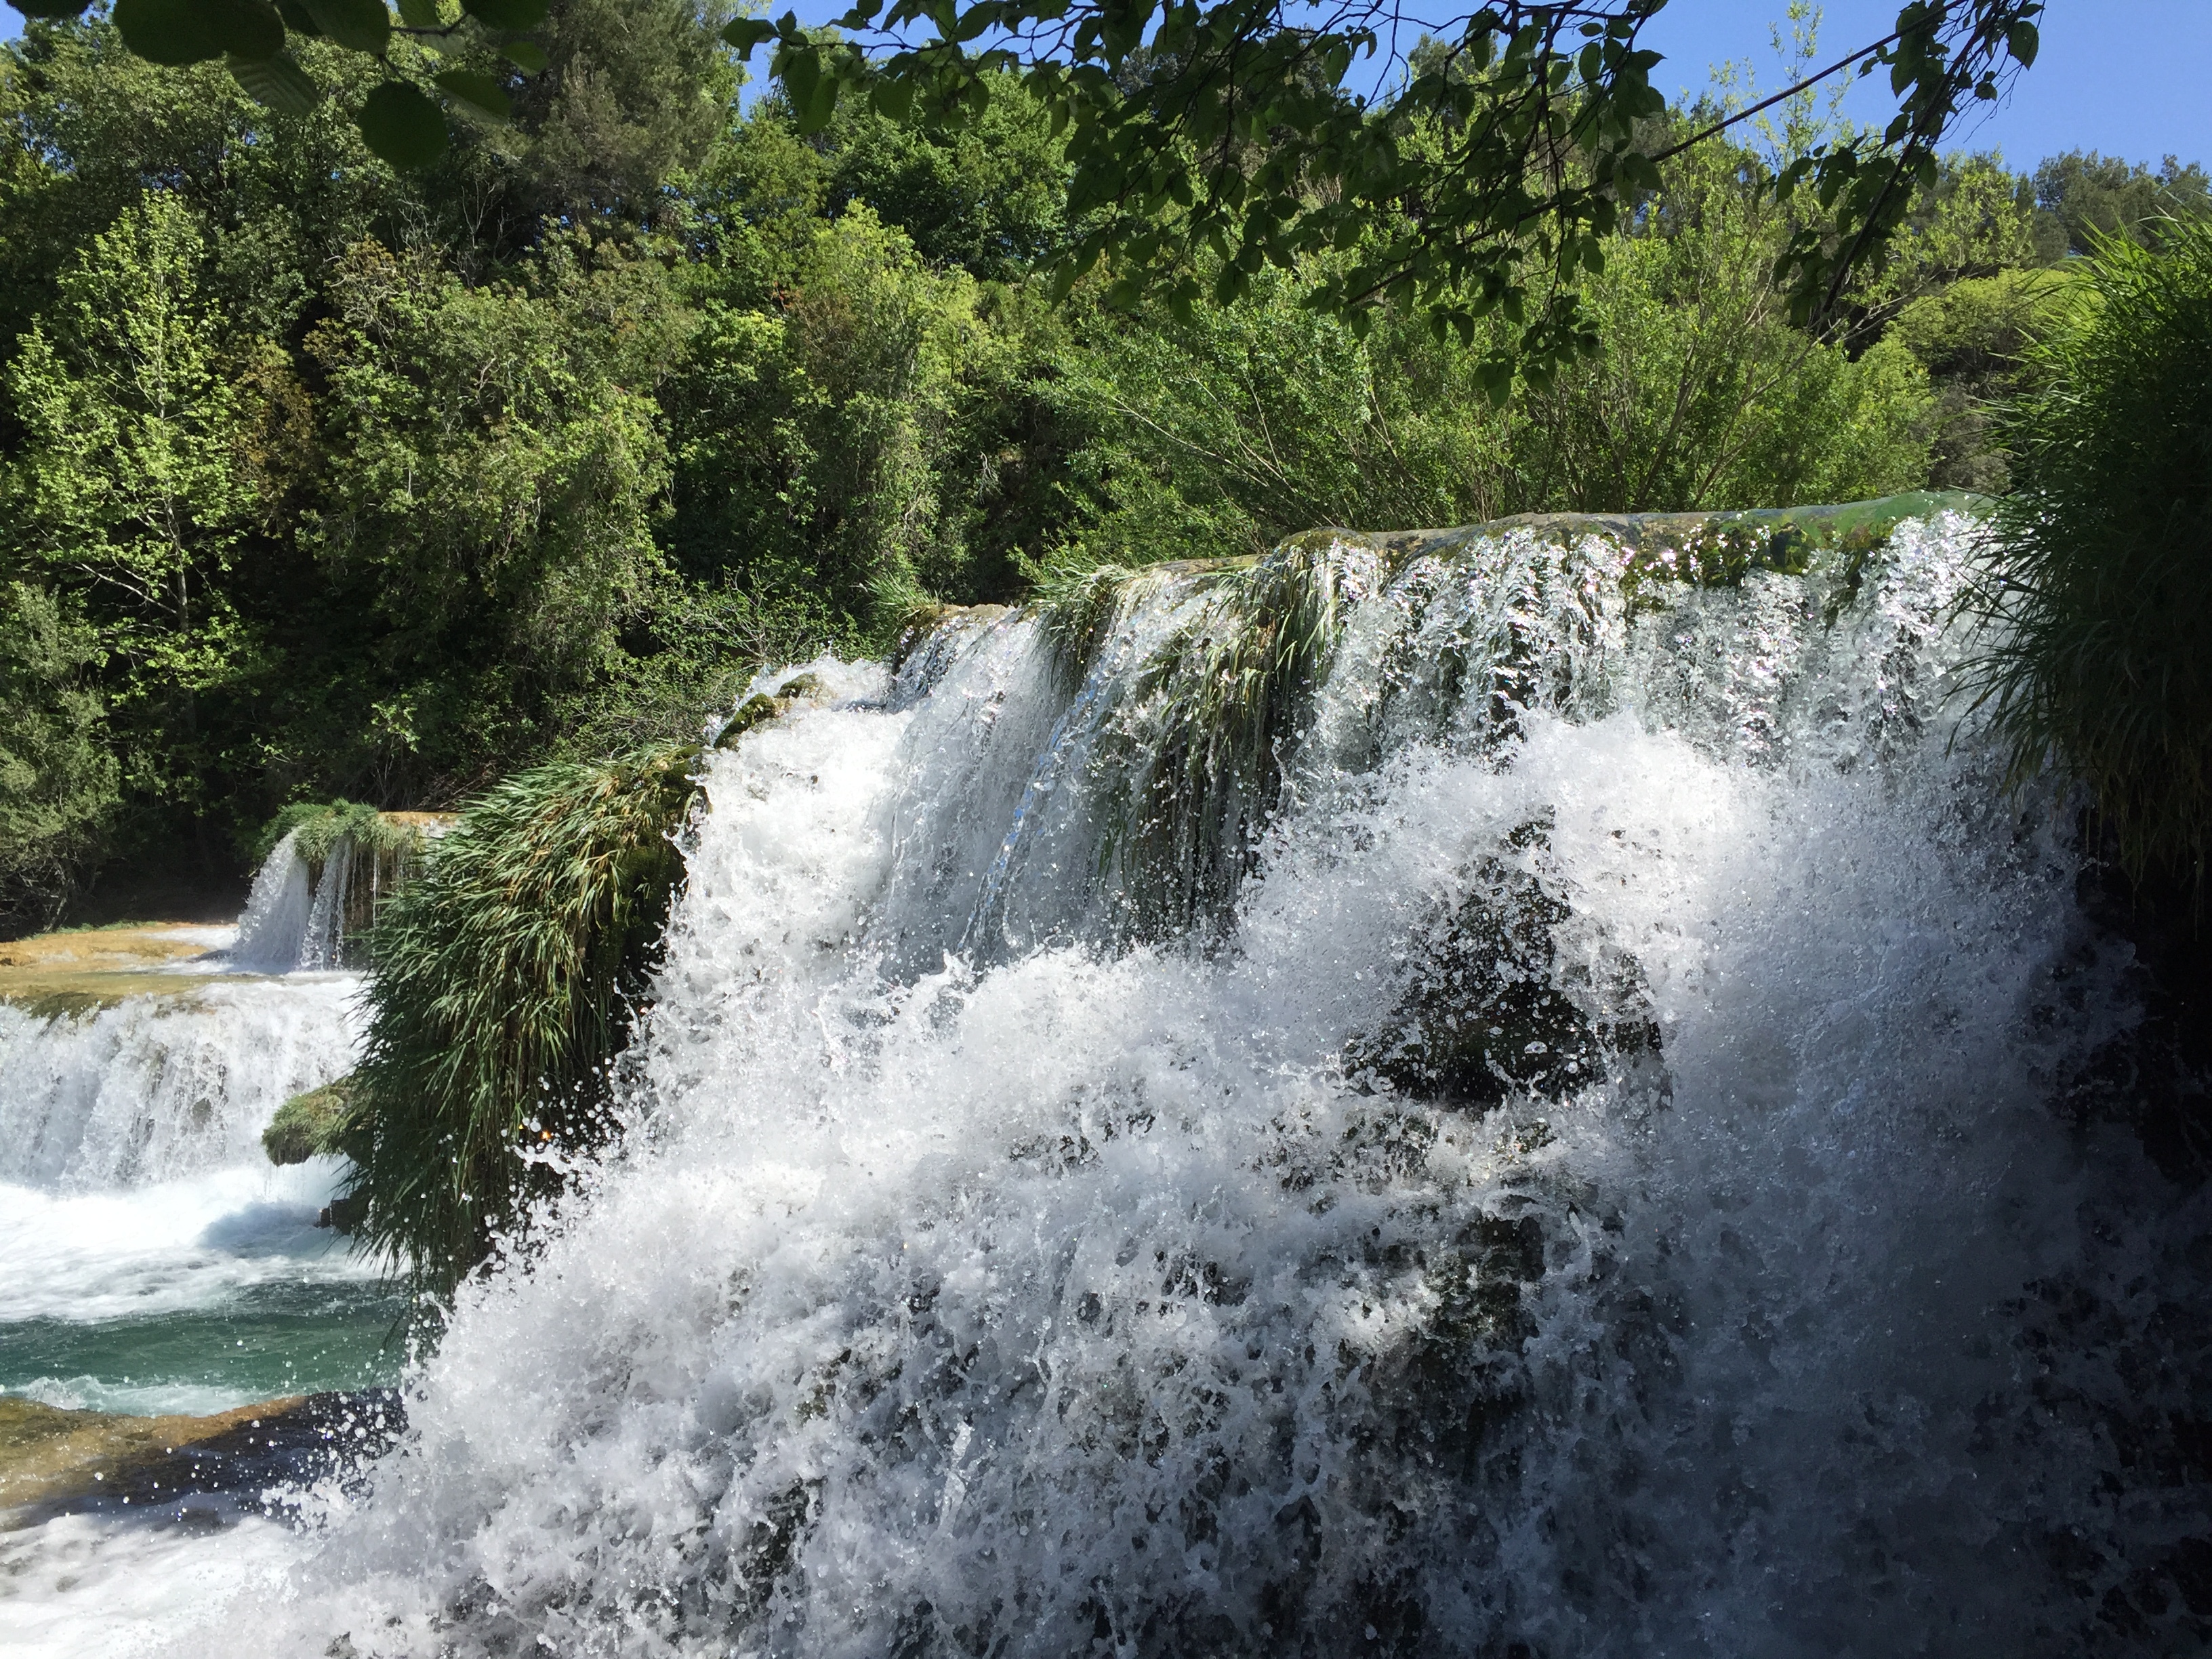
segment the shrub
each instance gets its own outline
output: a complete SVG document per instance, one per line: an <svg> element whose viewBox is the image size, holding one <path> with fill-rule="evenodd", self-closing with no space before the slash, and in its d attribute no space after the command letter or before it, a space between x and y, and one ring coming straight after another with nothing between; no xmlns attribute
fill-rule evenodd
<svg viewBox="0 0 2212 1659"><path fill-rule="evenodd" d="M119 807L119 766L105 742L105 714L99 696L83 683L98 651L89 630L71 622L53 594L40 586L19 582L0 586L0 936L50 926L110 837Z"/></svg>
<svg viewBox="0 0 2212 1659"><path fill-rule="evenodd" d="M2173 224L2159 253L2122 238L2102 241L2066 322L2031 355L2037 386L2006 417L2014 488L1999 507L1996 552L1980 599L1998 626L1979 667L1978 692L2010 754L2015 782L2055 763L2086 783L2131 876L2185 874L2201 884L2212 820L2212 226Z"/></svg>
<svg viewBox="0 0 2212 1659"><path fill-rule="evenodd" d="M350 1102L357 1164L350 1195L368 1199L361 1243L422 1289L442 1294L561 1183L550 1164L525 1157L526 1146L564 1152L590 1150L606 1133L607 1060L621 1045L646 981L683 860L672 839L694 799L696 744L660 747L611 762L544 764L503 781L468 807L412 880L391 900L374 933L371 1020Z"/></svg>

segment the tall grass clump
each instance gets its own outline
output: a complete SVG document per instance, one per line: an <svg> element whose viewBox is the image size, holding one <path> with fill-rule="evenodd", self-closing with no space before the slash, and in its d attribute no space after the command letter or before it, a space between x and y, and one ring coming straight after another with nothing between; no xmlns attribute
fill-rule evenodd
<svg viewBox="0 0 2212 1659"><path fill-rule="evenodd" d="M1979 592L1992 623L1977 690L2009 754L2015 784L2053 765L2083 781L2130 876L2187 878L2202 895L2208 846L2212 846L2212 226L2176 223L2156 253L2121 238L2101 242L2067 320L2036 349L2034 388L2003 419L2013 488L1999 504L1990 566Z"/></svg>
<svg viewBox="0 0 2212 1659"><path fill-rule="evenodd" d="M622 1046L652 966L684 860L673 840L695 799L698 744L666 744L611 761L545 764L506 780L465 810L415 878L394 896L374 929L369 1027L350 1102L362 1146L352 1189L369 1200L358 1241L422 1290L442 1296L562 1184L556 1159L530 1155L590 1151L608 1133L608 1060Z"/></svg>
<svg viewBox="0 0 2212 1659"><path fill-rule="evenodd" d="M1290 539L1267 558L1129 572L1109 568L1065 582L1042 610L1064 678L1080 684L1112 641L1133 603L1162 580L1188 581L1194 599L1118 690L1119 702L1104 712L1090 767L1105 818L1097 882L1119 896L1124 928L1133 938L1164 939L1222 921L1253 858L1260 827L1275 807L1311 691L1339 635L1348 605L1347 547L1327 532Z"/></svg>

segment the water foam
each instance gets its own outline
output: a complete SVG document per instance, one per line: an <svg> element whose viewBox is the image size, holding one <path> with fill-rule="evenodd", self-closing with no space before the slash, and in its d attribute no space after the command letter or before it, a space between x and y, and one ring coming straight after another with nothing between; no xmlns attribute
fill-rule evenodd
<svg viewBox="0 0 2212 1659"><path fill-rule="evenodd" d="M137 996L84 1014L47 1017L0 1004L0 1182L54 1190L85 1192L127 1188L231 1165L263 1164L258 1136L287 1097L330 1081L349 1069L356 1036L358 977L333 975L208 984L173 996Z"/></svg>
<svg viewBox="0 0 2212 1659"><path fill-rule="evenodd" d="M349 1071L359 1036L358 976L309 973L254 979L232 976L231 929L206 929L210 954L161 966L178 988L72 1013L0 1005L0 1391L69 1408L158 1414L228 1409L295 1388L382 1380L374 1350L394 1314L376 1306L373 1273L316 1220L343 1179L336 1158L281 1170L270 1165L259 1138L285 1099Z"/></svg>
<svg viewBox="0 0 2212 1659"><path fill-rule="evenodd" d="M630 1143L537 1260L469 1286L441 1349L410 1383L411 1439L362 1499L328 1494L327 1529L284 1591L250 1604L265 1650L765 1654L1719 1653L2160 1651L2191 1629L2179 1585L2203 1483L2131 1474L2118 1401L2186 1413L2186 1371L2142 1367L2185 1350L2203 1200L2165 1185L2124 1136L2067 1131L2049 1103L2060 1079L2129 1019L2116 951L2088 933L2050 812L2006 808L1992 764L1946 713L1948 601L1974 532L1955 519L1900 530L1887 555L1827 583L1753 572L1736 588L1634 593L1618 547L1510 536L1396 568L1350 549L1328 674L1299 717L1279 811L1231 826L1243 882L1224 932L1148 938L1113 911L1110 792L1167 717L1139 670L1212 603L1199 578L1139 597L1075 690L1032 620L975 629L901 678L842 670L840 705L804 710L719 757L635 1079ZM1630 960L1656 1053L1608 1049L1579 1085L1481 1113L1408 1097L1346 1056L1411 1006L1424 932L1485 902L1476 871L1544 901L1561 998L1589 1000L1592 963ZM2065 1317L2110 1328L2054 1358Z"/></svg>

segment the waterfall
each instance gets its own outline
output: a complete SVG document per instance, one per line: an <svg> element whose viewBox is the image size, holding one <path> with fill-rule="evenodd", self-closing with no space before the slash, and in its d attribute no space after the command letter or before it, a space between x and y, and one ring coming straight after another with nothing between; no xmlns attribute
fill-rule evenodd
<svg viewBox="0 0 2212 1659"><path fill-rule="evenodd" d="M361 1039L360 978L342 973L295 974L310 902L307 865L289 840L263 867L241 927L248 949L210 929L212 951L180 957L167 927L57 937L61 960L72 942L100 942L60 994L0 1003L0 1413L19 1395L48 1407L154 1414L221 1411L305 1389L361 1386L389 1374L378 1352L392 1320L368 1267L314 1224L343 1175L333 1158L277 1170L264 1153L260 1137L288 1097L346 1074ZM14 1650L46 1617L28 1604L0 1604L0 1646ZM11 1583L30 1569L19 1549L0 1565ZM33 1528L29 1551L73 1547ZM82 1578L60 1570L45 1577L66 1589Z"/></svg>
<svg viewBox="0 0 2212 1659"><path fill-rule="evenodd" d="M2126 951L2084 922L2057 802L2013 802L1952 693L1965 641L1951 618L1977 528L1954 514L1900 525L1881 546L1729 561L1661 538L1539 528L1397 538L1309 537L1262 563L1104 579L1042 611L957 623L899 669L817 662L823 698L714 757L651 1017L624 1066L629 1133L529 1259L471 1285L410 1391L411 1443L301 1547L289 1577L185 1648L222 1651L246 1618L268 1653L1308 1656L2174 1652L2206 1636L2201 1405L2203 1200L2164 1178L2118 1124L2064 1115L2058 1099L2134 1023Z"/></svg>
<svg viewBox="0 0 2212 1659"><path fill-rule="evenodd" d="M371 892L389 860L342 836L311 863L295 830L281 838L258 869L232 943L211 962L234 973L211 981L200 973L179 972L167 994L145 994L143 974L121 1000L88 1010L51 1014L0 1004L0 1182L52 1191L86 1193L142 1187L228 1167L262 1168L260 1134L286 1098L344 1074L356 1045L357 978L284 979L287 975L343 968L346 933L362 921L355 867L367 864Z"/></svg>
<svg viewBox="0 0 2212 1659"><path fill-rule="evenodd" d="M256 872L232 950L233 961L247 971L276 974L289 973L301 966L313 926L314 883L310 866L298 849L299 832L295 829L281 837Z"/></svg>
<svg viewBox="0 0 2212 1659"><path fill-rule="evenodd" d="M359 939L374 921L383 899L403 878L424 840L441 836L449 820L426 813L383 814L356 807L330 817L346 827L307 842L304 829L289 830L277 841L256 873L231 954L234 963L250 971L266 974L338 970L358 966Z"/></svg>
<svg viewBox="0 0 2212 1659"><path fill-rule="evenodd" d="M231 1165L264 1164L258 1137L285 1098L344 1073L354 1046L353 981L334 979L307 985L223 983L173 997L140 996L85 1014L43 1018L0 1005L0 1182L53 1190L90 1191L142 1186Z"/></svg>

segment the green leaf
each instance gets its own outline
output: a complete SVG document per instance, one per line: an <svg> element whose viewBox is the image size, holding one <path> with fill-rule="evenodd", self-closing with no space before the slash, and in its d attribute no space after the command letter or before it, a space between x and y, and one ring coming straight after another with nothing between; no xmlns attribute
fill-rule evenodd
<svg viewBox="0 0 2212 1659"><path fill-rule="evenodd" d="M439 29L444 27L445 20L441 15L436 0L398 0L398 8L402 20L409 27L425 30Z"/></svg>
<svg viewBox="0 0 2212 1659"><path fill-rule="evenodd" d="M371 150L397 171L416 171L434 164L444 152L447 140L445 116L436 102L416 87L403 82L387 81L370 91L359 116L360 131Z"/></svg>
<svg viewBox="0 0 2212 1659"><path fill-rule="evenodd" d="M322 31L301 0L276 0L276 9L289 33L308 38L319 38Z"/></svg>
<svg viewBox="0 0 2212 1659"><path fill-rule="evenodd" d="M379 56L388 47L391 24L383 0L301 0L325 36L341 47Z"/></svg>
<svg viewBox="0 0 2212 1659"><path fill-rule="evenodd" d="M213 9L189 0L117 0L112 16L126 46L136 55L160 64L179 66L221 57L223 48Z"/></svg>
<svg viewBox="0 0 2212 1659"><path fill-rule="evenodd" d="M530 40L518 40L507 43L500 48L503 56L530 74L543 72L549 65L549 58L543 47Z"/></svg>
<svg viewBox="0 0 2212 1659"><path fill-rule="evenodd" d="M84 9L88 0L9 0L17 10L27 17L52 21L61 21L77 16Z"/></svg>
<svg viewBox="0 0 2212 1659"><path fill-rule="evenodd" d="M275 8L265 0L202 0L213 11L219 37L227 53L246 58L269 58L284 49L285 25Z"/></svg>
<svg viewBox="0 0 2212 1659"><path fill-rule="evenodd" d="M2023 21L2012 24L2008 30L2007 43L2010 54L2023 69L2032 66L2036 58L2039 45L2039 32L2033 24Z"/></svg>
<svg viewBox="0 0 2212 1659"><path fill-rule="evenodd" d="M494 119L506 121L512 114L512 105L507 92L493 76L481 72L460 69L448 69L434 76L434 82L448 94Z"/></svg>
<svg viewBox="0 0 2212 1659"><path fill-rule="evenodd" d="M776 72L782 80L800 133L808 135L826 127L835 110L839 88L835 70L811 48L793 49L787 45L779 51Z"/></svg>
<svg viewBox="0 0 2212 1659"><path fill-rule="evenodd" d="M493 29L521 32L536 27L544 21L548 9L548 0L462 0L463 9L477 21Z"/></svg>
<svg viewBox="0 0 2212 1659"><path fill-rule="evenodd" d="M748 58L757 46L776 35L777 30L774 24L763 19L745 17L733 20L722 29L722 39L738 53L741 58Z"/></svg>
<svg viewBox="0 0 2212 1659"><path fill-rule="evenodd" d="M879 78L872 90L871 100L878 112L895 122L905 122L911 109L915 91L915 82L908 76Z"/></svg>
<svg viewBox="0 0 2212 1659"><path fill-rule="evenodd" d="M228 68L238 84L259 103L282 114L303 115L313 110L324 94L289 54L281 52L267 58L245 58L231 53L227 59Z"/></svg>

